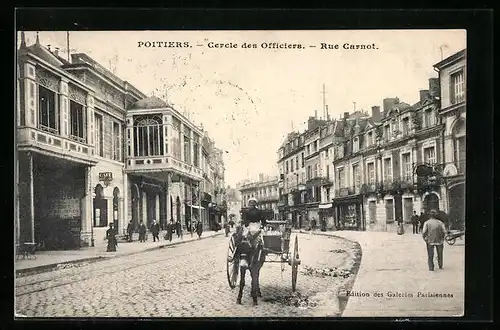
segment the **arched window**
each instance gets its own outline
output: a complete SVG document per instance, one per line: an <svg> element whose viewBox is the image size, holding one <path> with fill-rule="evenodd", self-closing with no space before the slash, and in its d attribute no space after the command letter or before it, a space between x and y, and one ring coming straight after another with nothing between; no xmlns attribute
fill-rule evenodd
<svg viewBox="0 0 500 330"><path fill-rule="evenodd" d="M138 157L145 156L152 156L163 155L163 146L164 140L163 123L161 117L156 115L145 115L143 116L136 116L134 119L134 156Z"/></svg>
<svg viewBox="0 0 500 330"><path fill-rule="evenodd" d="M466 157L466 144L465 123L463 120L458 121L453 129L454 149L455 164L457 167L458 173L463 174L465 173Z"/></svg>

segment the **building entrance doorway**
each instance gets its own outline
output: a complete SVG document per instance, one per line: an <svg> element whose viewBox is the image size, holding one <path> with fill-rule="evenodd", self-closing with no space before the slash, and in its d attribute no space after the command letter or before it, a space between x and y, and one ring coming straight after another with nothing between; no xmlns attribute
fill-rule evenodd
<svg viewBox="0 0 500 330"><path fill-rule="evenodd" d="M429 193L424 199L424 208L426 213L429 213L431 209L438 210L439 210L439 200L438 196L434 193Z"/></svg>

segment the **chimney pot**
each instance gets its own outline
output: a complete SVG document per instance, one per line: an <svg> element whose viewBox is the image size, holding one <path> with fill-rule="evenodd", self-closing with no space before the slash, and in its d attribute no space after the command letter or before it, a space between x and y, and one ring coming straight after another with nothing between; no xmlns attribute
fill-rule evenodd
<svg viewBox="0 0 500 330"><path fill-rule="evenodd" d="M376 122L379 122L381 118L380 111L380 107L378 106L372 106L372 120Z"/></svg>
<svg viewBox="0 0 500 330"><path fill-rule="evenodd" d="M349 112L344 112L344 117L346 120L349 116Z"/></svg>

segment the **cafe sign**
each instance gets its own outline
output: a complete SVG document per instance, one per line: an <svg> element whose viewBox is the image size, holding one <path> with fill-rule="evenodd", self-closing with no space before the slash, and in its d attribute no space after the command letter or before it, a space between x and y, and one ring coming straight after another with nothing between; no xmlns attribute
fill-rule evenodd
<svg viewBox="0 0 500 330"><path fill-rule="evenodd" d="M99 181L112 181L113 179L112 172L100 172L99 175Z"/></svg>

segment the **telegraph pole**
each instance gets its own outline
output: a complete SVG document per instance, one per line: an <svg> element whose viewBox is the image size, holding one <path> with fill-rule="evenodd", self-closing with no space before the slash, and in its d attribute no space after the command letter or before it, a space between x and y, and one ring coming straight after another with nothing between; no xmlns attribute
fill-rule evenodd
<svg viewBox="0 0 500 330"><path fill-rule="evenodd" d="M326 93L325 88L325 84L323 84L323 91L321 92L323 95L323 117L326 118L326 104L325 95Z"/></svg>

